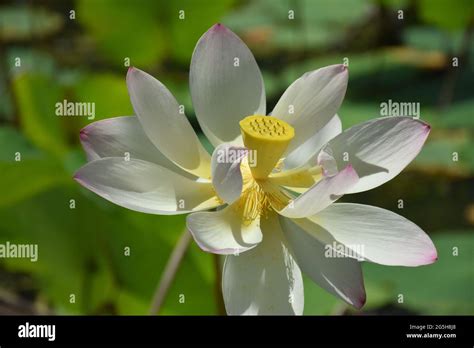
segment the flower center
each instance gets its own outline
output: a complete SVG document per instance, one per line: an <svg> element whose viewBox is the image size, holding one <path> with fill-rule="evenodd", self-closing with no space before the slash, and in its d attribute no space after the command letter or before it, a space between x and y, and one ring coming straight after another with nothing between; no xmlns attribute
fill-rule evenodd
<svg viewBox="0 0 474 348"><path fill-rule="evenodd" d="M288 204L289 198L282 194L278 188L273 185L266 179L255 179L251 171L251 167L249 166L248 157L241 162L241 167L243 182L243 187L241 196L238 205L238 210L242 212L242 217L244 225L248 225L251 223L258 217L266 214L267 211L272 209L272 205L281 208Z"/></svg>
<svg viewBox="0 0 474 348"><path fill-rule="evenodd" d="M244 144L251 152L241 163L241 167L243 183L242 193L238 203L238 208L242 215L243 223L247 225L251 223L260 216L265 216L266 212L274 207L282 208L288 204L289 197L282 193L276 185L267 180L268 175L281 163L280 159L287 148L289 143L294 136L294 129L287 123L272 116L254 115L250 115L239 122Z"/></svg>
<svg viewBox="0 0 474 348"><path fill-rule="evenodd" d="M275 167L285 151L289 143L294 136L294 129L287 123L281 120L271 116L255 115L250 115L239 122L244 144L247 148L254 152L255 156L253 162L250 167L252 174L255 179L265 179Z"/></svg>

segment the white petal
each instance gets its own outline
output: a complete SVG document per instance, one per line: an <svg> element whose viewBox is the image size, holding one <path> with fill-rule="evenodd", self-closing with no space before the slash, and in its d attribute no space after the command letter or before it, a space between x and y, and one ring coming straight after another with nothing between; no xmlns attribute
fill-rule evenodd
<svg viewBox="0 0 474 348"><path fill-rule="evenodd" d="M150 75L136 68L130 68L127 75L127 83L130 96L133 107L146 134L153 144L168 158L182 168L198 176L205 178L210 178L210 156L202 146L192 127L184 114L180 112L178 102L163 84Z"/></svg>
<svg viewBox="0 0 474 348"><path fill-rule="evenodd" d="M345 95L348 81L348 71L344 65L332 65L305 74L290 85L280 99L272 112L272 116L277 117L287 122L295 128L295 137L290 144L287 153L290 153L309 139L326 125L337 112Z"/></svg>
<svg viewBox="0 0 474 348"><path fill-rule="evenodd" d="M237 256L231 255L226 257L223 273L223 293L226 310L229 315L277 315L302 314L304 305L304 299L303 282L300 270L293 256L287 246L277 218L274 213L261 221L263 240L258 246Z"/></svg>
<svg viewBox="0 0 474 348"><path fill-rule="evenodd" d="M137 117L133 116L122 116L101 120L90 124L82 129L80 133L80 139L89 161L95 160L108 157L117 157L124 158L128 156L133 159L139 159L157 164L167 168L185 176L189 176L190 174L182 170L161 153L145 134L141 125Z"/></svg>
<svg viewBox="0 0 474 348"><path fill-rule="evenodd" d="M88 163L77 171L74 177L80 184L104 198L116 204L129 209L152 214L180 214L189 212L214 208L219 205L211 183L197 182L181 176L165 168L153 163L135 159L128 161L115 157L96 160Z"/></svg>
<svg viewBox="0 0 474 348"><path fill-rule="evenodd" d="M326 230L339 242L353 249L351 246L363 246L363 256L366 260L386 265L416 266L434 263L437 258L437 252L433 243L425 232L412 222L399 215L387 210L367 205L342 203L335 204L309 218Z"/></svg>
<svg viewBox="0 0 474 348"><path fill-rule="evenodd" d="M243 187L242 176L240 168L241 161L245 158L248 152L246 148L233 146L229 144L225 143L220 145L214 150L211 163L212 169L212 182L219 197L226 203L230 204L239 198Z"/></svg>
<svg viewBox="0 0 474 348"><path fill-rule="evenodd" d="M260 228L260 219L256 219L249 225L243 224L242 212L238 205L234 204L216 212L201 212L190 214L187 218L187 227L192 234L198 245L205 251L220 254L237 254L253 248L262 241L262 234Z"/></svg>
<svg viewBox="0 0 474 348"><path fill-rule="evenodd" d="M247 116L255 114L265 115L265 94L263 80L257 64L251 52L242 40L231 31L221 24L216 24L203 35L197 44L193 54L190 69L190 87L192 99L197 118L205 134L214 146L224 142L230 142L236 139L240 134L239 121Z"/></svg>
<svg viewBox="0 0 474 348"><path fill-rule="evenodd" d="M364 305L366 298L361 267L360 262L353 258L346 257L339 253L335 252L327 252L332 251L331 246L325 245L311 234L311 231L306 231L288 218L280 217L281 225L285 235L294 253L296 259L302 271L321 287L357 308L361 308ZM311 224L314 229L322 228L315 224Z"/></svg>
<svg viewBox="0 0 474 348"><path fill-rule="evenodd" d="M284 161L285 169L289 169L299 167L305 165L305 164L316 165L317 161L317 156L322 147L334 137L341 133L342 129L342 124L338 115L335 115L326 125L287 156Z"/></svg>
<svg viewBox="0 0 474 348"><path fill-rule="evenodd" d="M305 192L296 198L282 210L279 213L284 216L294 218L301 218L310 216L324 209L343 195L358 182L358 176L353 167L349 165L336 175L332 177L327 177L318 182Z"/></svg>
<svg viewBox="0 0 474 348"><path fill-rule="evenodd" d="M420 151L429 134L430 128L426 123L407 117L391 117L377 118L376 119L354 126L340 134L329 142L322 152L333 157L339 169L345 167L349 161L357 172L360 178L359 182L348 193L362 192L377 187L390 180L401 172L416 156Z"/></svg>

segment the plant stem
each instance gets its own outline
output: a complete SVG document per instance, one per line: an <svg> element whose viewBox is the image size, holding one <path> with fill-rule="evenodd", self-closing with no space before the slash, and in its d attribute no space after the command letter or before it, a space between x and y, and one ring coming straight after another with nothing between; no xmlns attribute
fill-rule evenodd
<svg viewBox="0 0 474 348"><path fill-rule="evenodd" d="M150 315L159 314L159 313L166 298L167 294L172 282L174 279L192 239L191 234L185 229L172 252L169 258L162 275L154 294L153 300L150 309Z"/></svg>

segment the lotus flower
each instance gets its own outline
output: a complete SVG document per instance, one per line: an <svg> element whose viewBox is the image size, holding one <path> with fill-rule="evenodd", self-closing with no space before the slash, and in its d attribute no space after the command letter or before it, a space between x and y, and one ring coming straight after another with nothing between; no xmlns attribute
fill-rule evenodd
<svg viewBox="0 0 474 348"><path fill-rule="evenodd" d="M360 259L385 265L416 266L429 264L437 260L437 252L431 240L418 226L393 212L366 205L334 202L343 195L369 190L385 183L401 172L419 153L430 131L429 124L407 117L387 117L374 119L342 131L340 118L336 114L344 97L348 81L348 69L342 65L333 65L306 73L288 87L268 117L266 111L264 83L255 59L246 45L232 31L217 23L201 37L193 53L190 69L190 89L195 112L202 130L215 148L212 156L204 149L179 104L167 88L152 76L136 68L130 68L127 75L127 85L136 116L117 117L92 123L81 131L81 141L90 161L76 172L75 179L83 186L117 205L140 212L155 214L189 214L186 225L197 243L205 251L226 256L221 285L227 314L302 314L304 305L302 272L323 288L356 308L361 308L366 300Z"/></svg>

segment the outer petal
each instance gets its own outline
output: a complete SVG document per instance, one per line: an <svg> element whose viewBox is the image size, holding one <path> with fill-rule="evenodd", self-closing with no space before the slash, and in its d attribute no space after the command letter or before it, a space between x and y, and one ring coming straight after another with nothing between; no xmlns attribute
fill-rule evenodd
<svg viewBox="0 0 474 348"><path fill-rule="evenodd" d="M345 95L348 81L348 71L344 65L332 65L305 74L288 87L280 99L272 112L272 116L277 117L291 124L295 129L295 137L290 144L287 150L288 154L304 143L325 126L336 113L340 106Z"/></svg>
<svg viewBox="0 0 474 348"><path fill-rule="evenodd" d="M74 177L80 184L104 198L118 205L141 212L156 214L178 214L213 208L219 205L211 183L197 182L181 176L163 167L146 161L133 159L129 161L119 158L104 158L88 163L77 171Z"/></svg>
<svg viewBox="0 0 474 348"><path fill-rule="evenodd" d="M302 166L306 164L315 165L317 161L317 156L322 147L328 143L332 139L342 132L342 124L338 115L334 115L326 125L287 156L284 161L285 169L289 169Z"/></svg>
<svg viewBox="0 0 474 348"><path fill-rule="evenodd" d="M205 212L193 213L187 217L187 227L192 234L198 245L205 251L220 254L237 254L253 248L262 241L262 234L260 228L260 219L256 219L249 225L243 224L242 212L237 204L235 204L216 212Z"/></svg>
<svg viewBox="0 0 474 348"><path fill-rule="evenodd" d="M137 117L133 116L124 116L101 120L90 124L82 129L80 133L80 139L89 161L95 160L108 157L118 157L125 158L128 154L130 158L139 159L157 164L167 168L185 176L190 174L182 170L161 153L149 139L145 134L141 125Z"/></svg>
<svg viewBox="0 0 474 348"><path fill-rule="evenodd" d="M360 177L359 182L348 193L353 193L365 191L376 187L390 180L401 172L416 156L420 151L430 131L430 126L424 122L407 117L395 117L391 116L372 120L352 127L330 141L322 150L320 156L325 157L327 163L320 163L324 166L328 166L330 162L327 158L332 156L338 168L343 168L350 162Z"/></svg>
<svg viewBox="0 0 474 348"><path fill-rule="evenodd" d="M338 199L349 190L352 186L356 184L359 178L354 169L350 165L332 177L327 177L314 185L309 189L291 202L283 209L279 213L284 216L294 218L301 218L313 215L322 210Z"/></svg>
<svg viewBox="0 0 474 348"><path fill-rule="evenodd" d="M223 273L223 295L227 313L231 315L275 315L302 314L304 305L304 299L303 282L300 270L291 252L287 246L277 218L274 213L267 218L262 220L263 241L255 248L237 256L231 255L226 257Z"/></svg>
<svg viewBox="0 0 474 348"><path fill-rule="evenodd" d="M146 134L153 144L168 158L182 168L198 176L205 178L210 178L210 156L202 146L197 136L191 126L184 113L180 113L179 106L176 100L163 84L150 75L136 68L130 68L127 75L127 84L132 104Z"/></svg>
<svg viewBox="0 0 474 348"><path fill-rule="evenodd" d="M197 44L193 54L190 69L190 89L196 115L203 131L212 144L216 146L223 142L230 142L239 137L240 131L238 122L247 115L258 114L265 115L265 94L263 80L257 64L251 52L241 39L231 31L221 24L217 24L212 27L202 36Z"/></svg>
<svg viewBox="0 0 474 348"><path fill-rule="evenodd" d="M429 236L416 225L403 217L390 211L376 207L366 205L343 203L332 205L309 219L326 230L339 242L354 250L354 246L363 246L363 256L366 260L386 265L411 266L416 266L434 263L437 258L437 251Z"/></svg>
<svg viewBox="0 0 474 348"><path fill-rule="evenodd" d="M240 168L241 161L245 158L248 152L246 148L233 146L229 144L220 144L214 151L211 162L212 170L212 182L219 197L226 203L230 204L239 198L243 187L242 174Z"/></svg>
<svg viewBox="0 0 474 348"><path fill-rule="evenodd" d="M327 253L332 247L321 242L310 231L306 231L288 218L280 217L281 224L285 235L294 253L296 259L302 271L321 287L357 308L361 308L365 304L366 297L363 280L362 270L359 262L355 259L343 256L339 253ZM316 229L322 229L317 225L311 225Z"/></svg>

